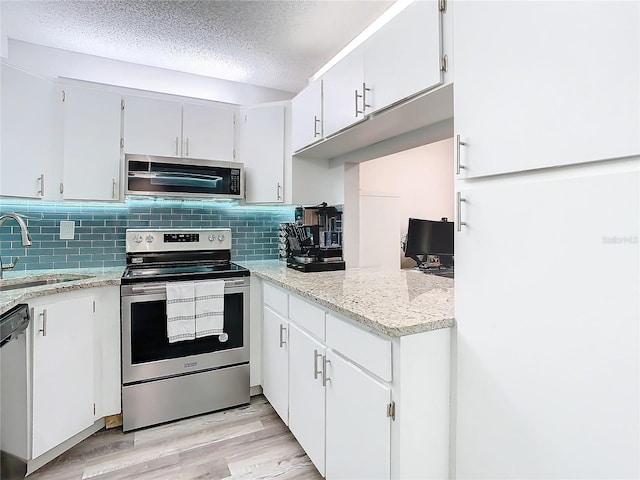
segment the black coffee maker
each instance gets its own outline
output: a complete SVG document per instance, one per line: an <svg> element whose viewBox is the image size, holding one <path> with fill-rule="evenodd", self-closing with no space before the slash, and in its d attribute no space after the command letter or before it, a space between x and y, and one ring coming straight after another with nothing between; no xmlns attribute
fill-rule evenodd
<svg viewBox="0 0 640 480"><path fill-rule="evenodd" d="M287 265L291 268L305 272L313 272L337 270L345 270L345 265L342 253L342 207L328 205L324 203L313 207L297 207L295 211L295 223L286 227L290 254L287 260Z"/></svg>

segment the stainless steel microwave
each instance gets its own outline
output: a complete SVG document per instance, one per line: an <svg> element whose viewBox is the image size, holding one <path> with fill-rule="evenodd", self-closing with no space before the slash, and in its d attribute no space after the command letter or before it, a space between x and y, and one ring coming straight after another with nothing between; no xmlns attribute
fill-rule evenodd
<svg viewBox="0 0 640 480"><path fill-rule="evenodd" d="M125 155L126 169L126 194L131 195L192 197L209 198L235 198L239 199L244 197L244 169L241 163L191 159L185 159L143 155Z"/></svg>

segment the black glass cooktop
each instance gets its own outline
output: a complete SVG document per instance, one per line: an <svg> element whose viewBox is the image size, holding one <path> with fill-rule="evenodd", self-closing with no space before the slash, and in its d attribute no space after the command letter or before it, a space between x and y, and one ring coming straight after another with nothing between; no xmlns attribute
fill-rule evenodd
<svg viewBox="0 0 640 480"><path fill-rule="evenodd" d="M221 264L191 264L145 265L135 266L131 265L126 268L120 283L126 284L142 282L179 281L216 278L224 278L244 276L250 275L250 271L246 268L233 263L225 263Z"/></svg>

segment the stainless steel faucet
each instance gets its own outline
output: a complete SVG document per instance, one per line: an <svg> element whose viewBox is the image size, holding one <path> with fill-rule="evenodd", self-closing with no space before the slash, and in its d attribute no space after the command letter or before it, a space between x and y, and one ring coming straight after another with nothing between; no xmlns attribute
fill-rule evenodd
<svg viewBox="0 0 640 480"><path fill-rule="evenodd" d="M18 224L21 230L21 234L22 246L26 247L32 245L32 240L26 224L22 217L15 213L11 213L0 216L0 228L8 219L14 219ZM3 270L9 270L14 268L19 260L19 257L15 257L12 259L12 263L5 265L2 264L2 260L0 255L0 279L3 279Z"/></svg>

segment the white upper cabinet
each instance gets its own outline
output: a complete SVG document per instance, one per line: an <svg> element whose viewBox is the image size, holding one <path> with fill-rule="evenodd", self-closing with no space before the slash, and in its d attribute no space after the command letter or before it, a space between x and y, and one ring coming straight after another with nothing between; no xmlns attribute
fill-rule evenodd
<svg viewBox="0 0 640 480"><path fill-rule="evenodd" d="M439 85L442 81L440 68L441 50L440 13L437 1L417 1L398 14L394 19L385 25L364 43L364 78L366 86L367 114L384 108L419 92Z"/></svg>
<svg viewBox="0 0 640 480"><path fill-rule="evenodd" d="M142 97L132 96L125 98L124 125L124 152L129 153L164 156L171 157L229 161L233 161L234 125L234 108L192 104Z"/></svg>
<svg viewBox="0 0 640 480"><path fill-rule="evenodd" d="M120 94L112 92L66 85L63 89L63 114L64 138L63 198L78 200L118 200L120 196L120 180L121 98Z"/></svg>
<svg viewBox="0 0 640 480"><path fill-rule="evenodd" d="M366 101L366 95L363 102L364 67L363 48L361 46L352 52L325 73L322 78L323 86L323 133L325 137L331 135L364 119L363 107Z"/></svg>
<svg viewBox="0 0 640 480"><path fill-rule="evenodd" d="M136 96L129 96L125 98L124 123L124 153L129 153L175 157L181 157L182 127L182 103Z"/></svg>
<svg viewBox="0 0 640 480"><path fill-rule="evenodd" d="M636 2L551 2L465 2L454 2L455 130L460 137L460 178L465 178L635 155L640 152L640 4Z"/></svg>
<svg viewBox="0 0 640 480"><path fill-rule="evenodd" d="M360 121L370 114L442 83L442 75L440 69L442 34L438 1L426 0L413 3L391 20L362 44L323 75L323 135L327 137Z"/></svg>
<svg viewBox="0 0 640 480"><path fill-rule="evenodd" d="M245 109L241 113L238 140L239 145L237 161L244 163L245 181L245 194L247 203L282 203L284 199L283 185L284 179L285 109L284 105L264 105Z"/></svg>
<svg viewBox="0 0 640 480"><path fill-rule="evenodd" d="M54 175L59 173L56 168L54 122L56 95L53 81L32 75L2 63L1 68L1 119L0 196L32 198L51 198L58 188Z"/></svg>
<svg viewBox="0 0 640 480"><path fill-rule="evenodd" d="M297 151L323 138L322 131L323 126L322 121L322 80L318 79L312 83L298 94L292 101L292 143L293 151Z"/></svg>
<svg viewBox="0 0 640 480"><path fill-rule="evenodd" d="M182 156L191 158L229 161L233 161L234 137L234 110L230 108L221 108L191 104L183 104L183 123Z"/></svg>

